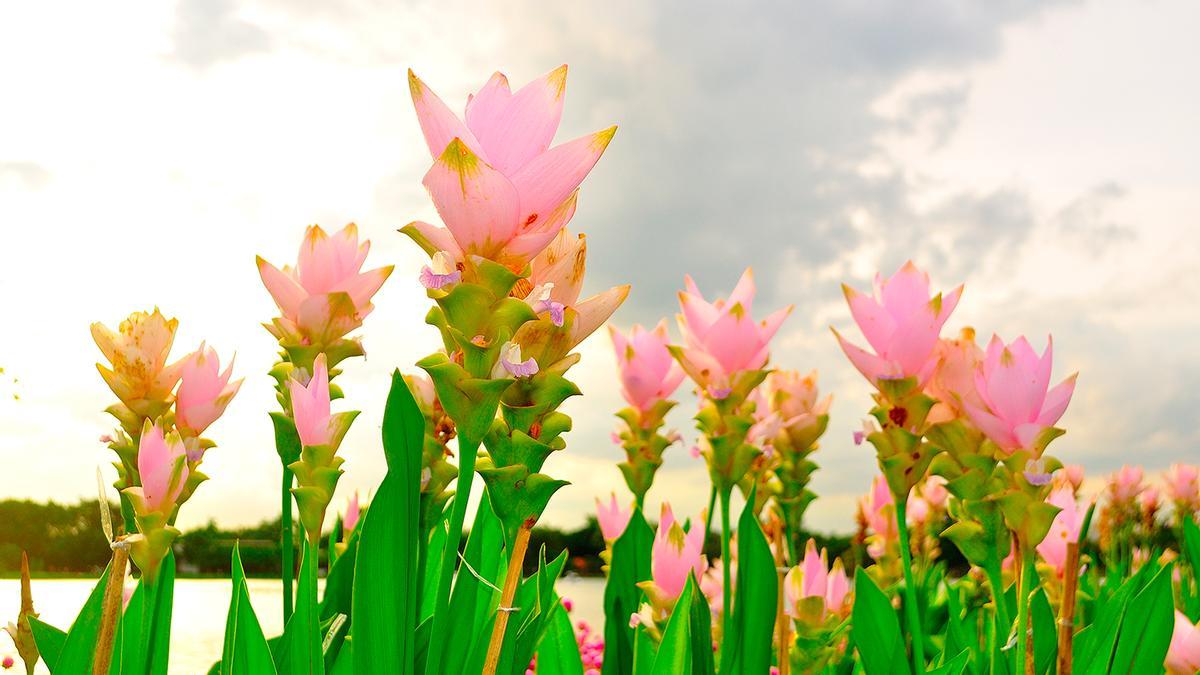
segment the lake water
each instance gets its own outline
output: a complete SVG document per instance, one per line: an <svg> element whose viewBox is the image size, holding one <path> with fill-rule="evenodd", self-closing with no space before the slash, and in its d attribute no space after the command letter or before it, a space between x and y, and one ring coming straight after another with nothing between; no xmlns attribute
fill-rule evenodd
<svg viewBox="0 0 1200 675"><path fill-rule="evenodd" d="M231 585L227 580L182 579L176 581L170 658L172 674L193 675L205 673L221 653ZM33 584L34 606L45 622L66 630L95 584L94 580L68 579L35 580ZM570 577L559 580L558 593L573 601L572 621L586 621L598 629L603 621L603 579ZM248 583L252 604L266 634L271 637L282 631L282 589L279 580L250 579ZM0 580L0 625L14 620L19 610L20 601L19 580ZM0 635L0 658L11 654L18 664L12 672L25 672L7 635ZM48 673L43 664L39 664L37 673Z"/></svg>

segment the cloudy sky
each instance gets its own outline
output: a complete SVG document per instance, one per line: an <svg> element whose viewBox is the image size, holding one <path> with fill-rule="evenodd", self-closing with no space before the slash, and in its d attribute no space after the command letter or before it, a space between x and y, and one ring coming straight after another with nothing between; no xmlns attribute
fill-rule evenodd
<svg viewBox="0 0 1200 675"><path fill-rule="evenodd" d="M410 365L436 346L416 276L423 258L395 229L416 218L436 218L419 180L430 162L409 102L404 72L411 67L456 108L498 68L519 84L568 62L567 103L560 140L619 123L617 136L583 188L573 227L589 233L591 289L629 281L634 291L614 320L621 328L671 315L684 273L692 274L706 293L727 292L744 266L753 265L760 285L759 311L795 303L772 355L782 368L819 369L823 388L836 393L830 429L819 452L813 527L848 530L853 500L870 482L874 457L849 439L870 403L868 388L839 353L827 326L853 330L837 284L866 285L877 268L889 273L909 258L929 269L938 289L966 282L966 293L948 326L1056 342L1055 379L1082 372L1055 454L1098 475L1134 459L1153 471L1197 455L1200 366L1200 162L1200 96L1195 86L1200 6L1187 0L983 3L940 1L758 3L735 14L694 2L516 3L184 0L180 2L28 3L0 8L0 228L0 292L7 316L0 337L0 496L67 499L94 494L94 467L110 460L100 442L111 396L97 374L88 325L157 305L181 321L178 356L205 339L225 356L236 351L243 392L210 434L219 445L204 462L211 479L186 507L181 524L254 522L276 513L278 464L271 437L273 339L258 325L275 311L253 267L255 253L281 264L293 258L305 225L356 222L373 243L370 264L397 266L362 333L370 357L348 365L342 382L352 406L365 410L344 445L348 471L339 489L370 490L380 479L379 421L390 370ZM547 470L575 483L556 497L546 521L578 525L596 495L621 486L609 437L619 403L606 336L585 346L575 374L588 401L570 404L577 426ZM671 452L650 501L668 495L686 511L698 511L708 494L702 466L679 447ZM687 401L670 421L692 438Z"/></svg>

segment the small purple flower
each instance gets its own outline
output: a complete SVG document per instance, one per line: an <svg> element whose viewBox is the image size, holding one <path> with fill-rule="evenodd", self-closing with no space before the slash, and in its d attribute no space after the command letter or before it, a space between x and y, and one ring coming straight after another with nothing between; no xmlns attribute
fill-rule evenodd
<svg viewBox="0 0 1200 675"><path fill-rule="evenodd" d="M1026 481L1031 485L1040 487L1050 484L1053 475L1045 470L1044 462L1041 459L1028 461L1023 474Z"/></svg>
<svg viewBox="0 0 1200 675"><path fill-rule="evenodd" d="M461 273L456 267L450 257L444 252L439 251L433 256L432 265L423 267L420 273L420 282L426 289L439 290L447 286L461 281Z"/></svg>
<svg viewBox="0 0 1200 675"><path fill-rule="evenodd" d="M853 431L853 441L856 446L860 445L865 441L865 436L864 432L860 430Z"/></svg>
<svg viewBox="0 0 1200 675"><path fill-rule="evenodd" d="M565 320L565 304L552 300L551 295L555 284L548 282L535 287L527 297L526 301L537 315L548 311L552 323L558 327L562 327Z"/></svg>
<svg viewBox="0 0 1200 675"><path fill-rule="evenodd" d="M519 345L513 342L506 342L501 348L499 358L491 374L493 379L498 379L509 376L516 377L530 377L536 374L539 369L537 362L532 358L521 360L521 350Z"/></svg>
<svg viewBox="0 0 1200 675"><path fill-rule="evenodd" d="M707 390L708 395L715 400L722 400L728 397L732 393L732 389L728 387L718 387L710 385Z"/></svg>

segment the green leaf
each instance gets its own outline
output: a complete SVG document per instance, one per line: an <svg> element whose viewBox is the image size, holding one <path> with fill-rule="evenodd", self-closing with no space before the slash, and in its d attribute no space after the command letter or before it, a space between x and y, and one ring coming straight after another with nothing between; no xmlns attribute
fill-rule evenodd
<svg viewBox="0 0 1200 675"><path fill-rule="evenodd" d="M633 643L634 655L632 671L632 675L651 675L657 655L657 647L653 639L649 636L644 627L639 625L635 630Z"/></svg>
<svg viewBox="0 0 1200 675"><path fill-rule="evenodd" d="M359 539L358 531L354 530L346 544L345 551L332 562L326 577L324 591L319 609L319 619L325 621L337 614L351 615L354 571Z"/></svg>
<svg viewBox="0 0 1200 675"><path fill-rule="evenodd" d="M274 425L276 449L284 467L300 459L301 443L293 421L283 412L272 412L270 416Z"/></svg>
<svg viewBox="0 0 1200 675"><path fill-rule="evenodd" d="M1030 609L1034 644L1034 661L1036 673L1042 673L1051 672L1055 663L1057 654L1057 627L1056 616L1043 589L1039 587L1032 597Z"/></svg>
<svg viewBox="0 0 1200 675"><path fill-rule="evenodd" d="M695 650L697 640L710 641L712 635L707 631L701 633L699 625L695 625L693 609L698 592L694 576L690 574L664 630L661 642L654 664L652 675L696 675L713 672L711 648Z"/></svg>
<svg viewBox="0 0 1200 675"><path fill-rule="evenodd" d="M106 568L90 594L63 640L58 656L55 672L71 675L78 673L91 673L95 647L100 624L104 591L107 583L110 568Z"/></svg>
<svg viewBox="0 0 1200 675"><path fill-rule="evenodd" d="M486 643L490 637L490 619L500 594L479 580L471 570L493 585L500 586L505 568L504 535L501 523L492 511L490 500L485 492L481 497L462 558L470 568L460 566L448 607L450 621L449 638L451 644L461 645L462 649L448 650L443 656L444 672L463 672L468 659L479 643Z"/></svg>
<svg viewBox="0 0 1200 675"><path fill-rule="evenodd" d="M909 674L909 668L905 645L897 617L889 599L862 568L857 568L855 582L855 597L852 613L851 635L857 647L866 675Z"/></svg>
<svg viewBox="0 0 1200 675"><path fill-rule="evenodd" d="M29 620L30 627L42 659L46 664L48 669L53 673L57 668L57 663L67 636L67 633L36 618L31 616Z"/></svg>
<svg viewBox="0 0 1200 675"><path fill-rule="evenodd" d="M232 590L226 625L219 675L249 675L272 674L276 672L271 653L259 622L251 605L238 545L236 542L232 552L231 569Z"/></svg>
<svg viewBox="0 0 1200 675"><path fill-rule="evenodd" d="M1134 674L1160 672L1170 644L1174 625L1174 611L1171 576L1173 565L1167 565L1156 574L1152 580L1131 599L1123 622L1110 669L1114 673L1130 673Z"/></svg>
<svg viewBox="0 0 1200 675"><path fill-rule="evenodd" d="M583 666L579 648L570 619L565 609L560 604L552 609L548 627L537 648L537 675L583 675Z"/></svg>
<svg viewBox="0 0 1200 675"><path fill-rule="evenodd" d="M654 535L640 508L635 508L623 533L613 544L608 578L604 590L604 604L605 620L604 625L605 647L602 669L603 675L623 675L634 669L636 632L629 624L631 615L637 612L643 595L637 584L651 579L651 551Z"/></svg>
<svg viewBox="0 0 1200 675"><path fill-rule="evenodd" d="M315 545L305 539L298 578L295 611L287 622L281 644L275 653L278 660L276 664L281 675L324 675L324 667L316 597L316 581L317 553Z"/></svg>
<svg viewBox="0 0 1200 675"><path fill-rule="evenodd" d="M950 660L941 666L927 672L927 675L961 675L967 667L969 663L971 652L968 650L963 650Z"/></svg>
<svg viewBox="0 0 1200 675"><path fill-rule="evenodd" d="M736 582L732 615L732 629L724 637L721 652L721 672L760 673L769 671L772 660L772 642L778 605L778 576L773 555L753 510L755 500L753 490L740 517L737 529L738 539Z"/></svg>
<svg viewBox="0 0 1200 675"><path fill-rule="evenodd" d="M385 410L382 436L388 471L362 522L355 569L353 593L353 639L355 647L355 671L361 674L385 672L409 675L414 672L416 653L415 639L423 580L418 579L420 462L424 435L424 418L399 370L393 373L392 384Z"/></svg>

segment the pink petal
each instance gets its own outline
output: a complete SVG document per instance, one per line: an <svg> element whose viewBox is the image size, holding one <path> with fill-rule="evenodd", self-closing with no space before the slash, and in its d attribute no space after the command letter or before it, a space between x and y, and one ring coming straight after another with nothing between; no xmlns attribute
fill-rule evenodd
<svg viewBox="0 0 1200 675"><path fill-rule="evenodd" d="M843 351L852 363L873 385L882 377L895 375L895 367L885 360L850 343L834 330L835 335Z"/></svg>
<svg viewBox="0 0 1200 675"><path fill-rule="evenodd" d="M603 153L616 131L616 126L554 147L532 159L512 176L512 182L520 196L520 207L519 222L522 227L530 228L546 217L575 191Z"/></svg>
<svg viewBox="0 0 1200 675"><path fill-rule="evenodd" d="M421 221L414 221L408 224L425 242L416 242L431 255L440 251L446 252L454 261L463 261L463 253L449 230Z"/></svg>
<svg viewBox="0 0 1200 675"><path fill-rule="evenodd" d="M466 119L468 125L483 145L493 166L507 175L511 175L549 147L561 119L567 69L564 65L524 86L514 94L508 96L507 80L500 88L495 76L468 105Z"/></svg>
<svg viewBox="0 0 1200 675"><path fill-rule="evenodd" d="M929 277L909 260L891 277L882 283L881 303L892 316L899 320L918 311L930 301Z"/></svg>
<svg viewBox="0 0 1200 675"><path fill-rule="evenodd" d="M521 233L515 236L506 247L506 254L521 261L530 260L544 251L572 219L576 209L578 192L576 191L550 213L546 218L542 219L529 229L521 228ZM580 282L574 289L575 296L578 296Z"/></svg>
<svg viewBox="0 0 1200 675"><path fill-rule="evenodd" d="M518 192L507 178L489 166L460 140L453 140L425 176L423 181L448 229L465 252L490 253L517 234L519 201Z"/></svg>
<svg viewBox="0 0 1200 675"><path fill-rule="evenodd" d="M453 139L457 138L487 162L487 157L480 143L464 123L446 106L444 102L417 77L410 68L409 73L410 92L420 125L432 157L436 159L441 156Z"/></svg>
<svg viewBox="0 0 1200 675"><path fill-rule="evenodd" d="M265 286L284 316L294 318L298 315L300 306L308 294L300 284L290 275L280 270L262 258L258 256L257 263L260 276Z"/></svg>
<svg viewBox="0 0 1200 675"><path fill-rule="evenodd" d="M1001 419L990 413L967 402L964 402L965 411L973 424L990 439L1006 450L1013 450L1021 445L1012 430Z"/></svg>
<svg viewBox="0 0 1200 675"><path fill-rule="evenodd" d="M756 293L756 288L752 268L746 268L728 299L728 305L741 304L748 315L752 310L753 300Z"/></svg>
<svg viewBox="0 0 1200 675"><path fill-rule="evenodd" d="M579 344L604 323L624 301L628 295L630 288L629 284L608 289L577 304L575 308L577 315L571 327L571 341L572 346Z"/></svg>
<svg viewBox="0 0 1200 675"><path fill-rule="evenodd" d="M873 349L879 354L884 354L888 352L890 341L896 327L896 320L873 298L858 292L847 285L843 285L843 292L854 320Z"/></svg>
<svg viewBox="0 0 1200 675"><path fill-rule="evenodd" d="M1047 393L1041 410L1037 418L1037 423L1043 426L1054 426L1064 413L1072 397L1076 382L1077 374L1073 374Z"/></svg>

